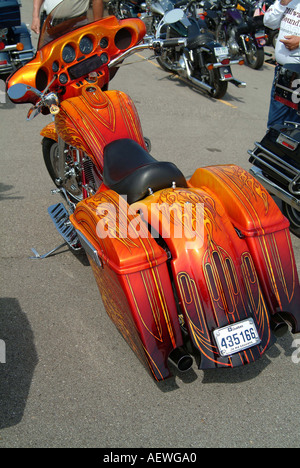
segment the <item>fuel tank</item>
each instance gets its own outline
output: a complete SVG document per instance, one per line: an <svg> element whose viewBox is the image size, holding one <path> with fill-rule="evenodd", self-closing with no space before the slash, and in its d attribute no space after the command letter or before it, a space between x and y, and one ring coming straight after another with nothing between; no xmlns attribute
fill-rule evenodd
<svg viewBox="0 0 300 468"><path fill-rule="evenodd" d="M128 138L137 142L146 149L139 117L132 99L126 94L120 91L110 91L104 92L97 86L93 84L83 87L81 95L62 102L59 113L55 119L55 123L57 134L68 144L82 150L87 154L102 173L103 171L103 151L105 146L112 141L124 138Z"/></svg>

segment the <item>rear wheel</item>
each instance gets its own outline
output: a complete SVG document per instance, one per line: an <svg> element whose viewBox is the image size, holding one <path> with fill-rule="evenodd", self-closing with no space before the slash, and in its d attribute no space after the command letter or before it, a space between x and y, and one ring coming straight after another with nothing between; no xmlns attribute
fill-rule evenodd
<svg viewBox="0 0 300 468"><path fill-rule="evenodd" d="M217 99L221 99L226 94L228 86L228 82L224 81L221 81L219 75L218 71L215 69L209 71L209 75L208 84L214 88L214 89L215 90L210 93L209 93L213 98Z"/></svg>
<svg viewBox="0 0 300 468"><path fill-rule="evenodd" d="M290 223L290 231L298 237L300 238L300 212L284 202L282 202L282 210L284 215L286 216Z"/></svg>

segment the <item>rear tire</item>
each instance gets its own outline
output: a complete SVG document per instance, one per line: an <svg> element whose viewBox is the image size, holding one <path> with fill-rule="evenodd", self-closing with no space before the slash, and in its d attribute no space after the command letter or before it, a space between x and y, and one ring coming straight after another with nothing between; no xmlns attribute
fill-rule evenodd
<svg viewBox="0 0 300 468"><path fill-rule="evenodd" d="M209 72L210 76L209 80L209 84L215 89L215 92L209 93L212 97L216 99L220 99L223 98L227 91L228 87L228 82L226 81L221 81L219 75L218 71L215 69L210 71Z"/></svg>
<svg viewBox="0 0 300 468"><path fill-rule="evenodd" d="M300 238L300 211L298 211L291 207L291 206L284 202L282 202L282 211L283 213L289 221L290 223L290 231L295 235Z"/></svg>

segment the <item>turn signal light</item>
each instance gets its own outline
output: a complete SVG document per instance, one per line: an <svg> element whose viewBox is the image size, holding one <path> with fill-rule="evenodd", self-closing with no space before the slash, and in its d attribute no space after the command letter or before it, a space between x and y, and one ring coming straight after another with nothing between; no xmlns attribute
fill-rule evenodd
<svg viewBox="0 0 300 468"><path fill-rule="evenodd" d="M208 70L213 70L214 69L214 65L213 64L209 64L207 67Z"/></svg>
<svg viewBox="0 0 300 468"><path fill-rule="evenodd" d="M18 51L23 51L24 49L24 44L22 43L17 43L16 47Z"/></svg>
<svg viewBox="0 0 300 468"><path fill-rule="evenodd" d="M0 42L0 50L6 49L5 48L5 43L4 42Z"/></svg>
<svg viewBox="0 0 300 468"><path fill-rule="evenodd" d="M245 63L243 59L242 59L240 60L239 61L239 65L244 65L244 63Z"/></svg>

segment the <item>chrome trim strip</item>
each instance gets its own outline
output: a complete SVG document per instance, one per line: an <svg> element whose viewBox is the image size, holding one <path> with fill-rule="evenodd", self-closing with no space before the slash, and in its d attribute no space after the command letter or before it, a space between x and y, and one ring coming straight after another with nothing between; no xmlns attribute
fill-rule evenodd
<svg viewBox="0 0 300 468"><path fill-rule="evenodd" d="M265 178L261 170L255 166L250 169L250 173L272 194L276 196L283 201L298 211L300 211L300 200L295 197L286 191L269 180Z"/></svg>
<svg viewBox="0 0 300 468"><path fill-rule="evenodd" d="M100 258L97 250L86 238L79 230L76 230L76 232L82 247L84 248L85 252L89 255L99 268L103 269L103 264Z"/></svg>

